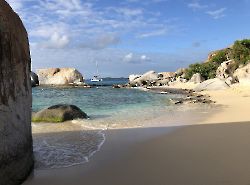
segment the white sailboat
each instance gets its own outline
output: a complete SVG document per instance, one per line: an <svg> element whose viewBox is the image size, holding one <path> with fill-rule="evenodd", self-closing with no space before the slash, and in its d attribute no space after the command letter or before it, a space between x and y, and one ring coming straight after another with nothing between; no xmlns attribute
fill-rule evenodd
<svg viewBox="0 0 250 185"><path fill-rule="evenodd" d="M91 82L99 82L104 81L99 77L99 73L98 64L96 60L96 66L97 72L95 76L91 79Z"/></svg>

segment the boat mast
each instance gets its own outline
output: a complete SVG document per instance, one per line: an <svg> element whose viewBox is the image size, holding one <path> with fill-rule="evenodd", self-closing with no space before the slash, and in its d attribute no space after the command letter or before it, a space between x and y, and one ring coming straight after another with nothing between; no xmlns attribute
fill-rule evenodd
<svg viewBox="0 0 250 185"><path fill-rule="evenodd" d="M99 73L98 64L96 60L96 64L97 74L95 75L99 76Z"/></svg>

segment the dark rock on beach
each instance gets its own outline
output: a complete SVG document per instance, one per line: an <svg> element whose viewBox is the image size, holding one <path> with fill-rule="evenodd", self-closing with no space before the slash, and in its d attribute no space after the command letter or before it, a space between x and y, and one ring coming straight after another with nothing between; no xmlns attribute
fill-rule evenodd
<svg viewBox="0 0 250 185"><path fill-rule="evenodd" d="M33 161L33 153L31 129L31 92L30 73L31 63L29 46L27 33L22 22L18 16L4 0L0 0L0 185L17 185L22 183L32 170L34 162Z"/></svg>
<svg viewBox="0 0 250 185"><path fill-rule="evenodd" d="M60 104L58 104L42 110L32 115L32 121L35 122L53 122L51 123L62 122L77 119L84 119L88 118L87 114L82 111L81 109L74 105Z"/></svg>
<svg viewBox="0 0 250 185"><path fill-rule="evenodd" d="M187 97L180 98L170 99L170 101L171 103L176 105L181 104L211 104L215 103L215 102L211 100L209 96L202 95L200 94L192 93L186 96Z"/></svg>
<svg viewBox="0 0 250 185"><path fill-rule="evenodd" d="M38 86L39 84L39 79L37 74L31 71L30 76L31 82L31 86L34 87Z"/></svg>

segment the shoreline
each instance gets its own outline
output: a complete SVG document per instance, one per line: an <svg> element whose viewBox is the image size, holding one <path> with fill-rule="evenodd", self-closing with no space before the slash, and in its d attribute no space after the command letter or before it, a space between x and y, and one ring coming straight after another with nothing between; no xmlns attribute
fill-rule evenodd
<svg viewBox="0 0 250 185"><path fill-rule="evenodd" d="M191 124L182 124L182 126L176 126L176 124L162 125L148 126L140 128L113 128L105 131L106 137L105 141L101 149L92 156L89 162L71 167L58 169L36 170L23 185L34 185L51 184L55 185L82 184L82 182L91 185L99 185L103 184L116 185L125 185L133 183L137 185L167 184L186 185L200 184L231 185L238 184L238 185L250 183L250 178L247 173L250 169L250 165L247 163L250 152L250 148L247 141L250 139L250 123L247 114L248 107L250 100L250 93L245 90L250 87L236 87L230 89L219 91L209 91L201 92L201 94L208 94L212 99L216 101L216 107L208 113L199 113L201 117L189 116ZM188 123L188 116L183 119L184 123ZM243 109L241 106L243 101L246 105ZM156 119L155 122L165 121ZM235 117L234 121L230 116ZM226 99L225 96L230 98Z"/></svg>
<svg viewBox="0 0 250 185"><path fill-rule="evenodd" d="M104 144L103 148L91 158L89 162L82 165L66 168L46 170L35 170L33 174L23 185L40 185L44 184L63 185L73 184L76 185L84 183L91 185L99 185L103 184L116 185L118 184L123 185L134 183L138 185L167 184L189 185L198 184L231 185L237 184L242 185L250 182L250 178L248 173L250 166L247 162L250 154L250 150L248 142L249 139L250 125L249 121L244 123L212 124L197 125L162 128L149 128L127 129L107 130L107 140ZM189 169L191 164L192 170Z"/></svg>

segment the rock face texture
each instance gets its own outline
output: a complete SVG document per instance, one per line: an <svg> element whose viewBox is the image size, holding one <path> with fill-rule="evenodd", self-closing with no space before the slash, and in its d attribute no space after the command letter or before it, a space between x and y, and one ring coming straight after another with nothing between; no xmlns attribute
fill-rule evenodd
<svg viewBox="0 0 250 185"><path fill-rule="evenodd" d="M215 79L210 79L203 82L196 86L194 89L196 92L204 91L209 90L221 90L229 88L229 85L223 80L217 79L219 78L213 78Z"/></svg>
<svg viewBox="0 0 250 185"><path fill-rule="evenodd" d="M145 73L139 77L135 78L132 82L131 80L130 83L132 85L140 86L145 85L149 85L154 82L156 82L158 78L158 74L154 71L149 71Z"/></svg>
<svg viewBox="0 0 250 185"><path fill-rule="evenodd" d="M31 86L34 87L38 86L39 84L39 79L37 74L33 72L31 72L30 76L31 82Z"/></svg>
<svg viewBox="0 0 250 185"><path fill-rule="evenodd" d="M204 79L201 75L200 73L195 73L197 74L194 74L190 80L190 82L196 83L194 84L200 83L204 81Z"/></svg>
<svg viewBox="0 0 250 185"><path fill-rule="evenodd" d="M227 77L233 76L233 74L235 70L235 61L233 60L228 60L230 61L226 61L222 63L221 64L218 68L216 72L216 77L223 80L229 78Z"/></svg>
<svg viewBox="0 0 250 185"><path fill-rule="evenodd" d="M55 105L48 108L42 110L38 112L33 114L32 119L35 122L62 122L70 120L79 119L84 119L88 118L87 114L82 111L81 109L74 105L58 104L60 105Z"/></svg>
<svg viewBox="0 0 250 185"><path fill-rule="evenodd" d="M30 61L31 63L27 33L19 17L4 0L0 0L0 185L13 185L20 184L29 174L33 166L33 154L31 128L31 104L32 100L31 95L30 70Z"/></svg>
<svg viewBox="0 0 250 185"><path fill-rule="evenodd" d="M249 81L250 77L250 63L246 65L246 66L238 68L234 73L233 76L241 83L247 81Z"/></svg>
<svg viewBox="0 0 250 185"><path fill-rule="evenodd" d="M75 84L80 85L78 84L83 84L84 80L84 79L81 73L75 69L73 68L50 68L46 69L42 69L38 70L38 74L39 80L40 85L66 85Z"/></svg>

